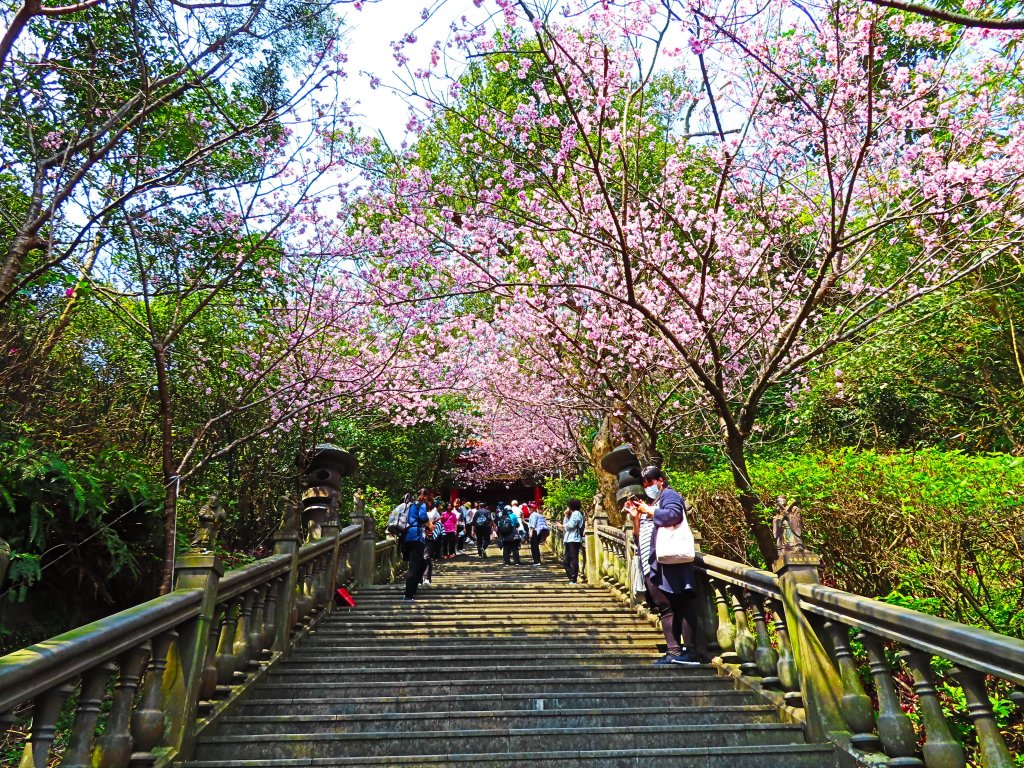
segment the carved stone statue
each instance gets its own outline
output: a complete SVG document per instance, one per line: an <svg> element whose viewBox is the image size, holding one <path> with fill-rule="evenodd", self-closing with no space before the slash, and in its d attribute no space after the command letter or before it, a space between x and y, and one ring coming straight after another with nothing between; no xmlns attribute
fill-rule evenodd
<svg viewBox="0 0 1024 768"><path fill-rule="evenodd" d="M789 501L780 496L776 502L777 511L772 520L772 528L778 551L783 552L805 551L803 540L802 519L800 511L795 501Z"/></svg>
<svg viewBox="0 0 1024 768"><path fill-rule="evenodd" d="M189 547L194 551L209 552L214 551L219 527L226 518L227 514L225 509L219 502L217 495L213 495L198 513L198 523L196 533Z"/></svg>
<svg viewBox="0 0 1024 768"><path fill-rule="evenodd" d="M299 534L302 527L301 511L299 505L290 494L286 494L280 499L281 516L278 528L278 533Z"/></svg>

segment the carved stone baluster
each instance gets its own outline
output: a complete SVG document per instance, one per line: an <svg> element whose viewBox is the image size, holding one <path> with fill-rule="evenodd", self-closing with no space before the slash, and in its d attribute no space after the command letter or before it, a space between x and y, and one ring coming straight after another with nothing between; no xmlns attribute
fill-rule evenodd
<svg viewBox="0 0 1024 768"><path fill-rule="evenodd" d="M875 684L879 706L876 724L883 750L889 758L888 766L920 766L924 764L916 756L917 739L912 723L900 705L891 670L885 658L883 640L873 635L862 632L858 636L867 650L870 670Z"/></svg>
<svg viewBox="0 0 1024 768"><path fill-rule="evenodd" d="M173 643L178 636L176 631L171 631L158 636L152 643L152 654L144 682L139 704L131 719L131 728L134 752L133 763L152 763L156 758L152 753L155 748L162 745L165 732L165 715L163 697L163 686L168 654Z"/></svg>
<svg viewBox="0 0 1024 768"><path fill-rule="evenodd" d="M268 592L264 622L262 627L261 638L265 657L271 655L275 631L275 623L277 615L277 602L284 579L278 576L272 583L268 585Z"/></svg>
<svg viewBox="0 0 1024 768"><path fill-rule="evenodd" d="M762 685L769 687L779 687L778 668L779 654L773 647L768 633L764 610L764 597L758 594L750 593L749 598L751 616L754 623L757 641L755 653L755 662L758 672L762 679Z"/></svg>
<svg viewBox="0 0 1024 768"><path fill-rule="evenodd" d="M74 724L67 748L60 764L60 768L92 768L92 751L101 704L106 692L107 684L116 669L114 665L108 662L87 671L83 676Z"/></svg>
<svg viewBox="0 0 1024 768"><path fill-rule="evenodd" d="M214 661L217 672L217 680L218 686L230 686L233 682L235 667L235 661L233 653L233 646L241 605L241 600L237 598L226 608Z"/></svg>
<svg viewBox="0 0 1024 768"><path fill-rule="evenodd" d="M318 609L322 608L326 602L326 586L327 558L322 557L315 560L313 573L312 584L314 607Z"/></svg>
<svg viewBox="0 0 1024 768"><path fill-rule="evenodd" d="M929 768L964 768L966 764L964 750L951 732L935 689L930 664L930 655L920 651L903 651L900 656L908 666L914 681L914 691L917 697L917 708L923 724L926 736L922 751L925 765Z"/></svg>
<svg viewBox="0 0 1024 768"><path fill-rule="evenodd" d="M1016 764L1008 750L1005 741L995 720L990 700L985 684L985 675L974 670L961 667L952 669L951 673L961 686L965 695L968 713L973 723L977 735L982 764L987 768L1013 768Z"/></svg>
<svg viewBox="0 0 1024 768"><path fill-rule="evenodd" d="M717 641L720 648L720 656L724 663L736 664L739 660L735 650L735 642L736 632L731 613L730 606L724 585L717 582L710 582L716 607L717 620Z"/></svg>
<svg viewBox="0 0 1024 768"><path fill-rule="evenodd" d="M784 605L781 600L773 600L774 623L779 646L779 659L777 665L777 673L786 703L791 706L801 708L803 704L801 695L799 674L792 648L786 623Z"/></svg>
<svg viewBox="0 0 1024 768"><path fill-rule="evenodd" d="M756 675L758 670L755 662L757 643L750 630L745 607L742 600L744 591L738 587L732 587L730 591L732 599L732 608L736 623L736 632L735 647L740 663L740 668L743 673L749 675Z"/></svg>
<svg viewBox="0 0 1024 768"><path fill-rule="evenodd" d="M266 647L264 640L264 625L266 617L266 600L270 585L264 585L254 590L254 606L249 628L248 640L251 654L249 662L251 666L258 667L263 651Z"/></svg>
<svg viewBox="0 0 1024 768"><path fill-rule="evenodd" d="M296 596L295 603L297 611L296 618L292 625L298 624L305 618L309 610L309 603L307 591L307 581L310 569L308 564L300 564L296 586Z"/></svg>
<svg viewBox="0 0 1024 768"><path fill-rule="evenodd" d="M215 698L218 679L218 673L216 663L216 657L218 641L230 607L226 604L221 604L215 607L210 624L206 658L200 690L201 709L208 709L209 703Z"/></svg>
<svg viewBox="0 0 1024 768"><path fill-rule="evenodd" d="M843 694L840 700L840 709L844 719L853 734L851 742L856 748L866 752L877 752L880 746L878 738L874 733L874 714L872 702L865 692L861 684L858 670L849 645L849 630L845 625L834 622L826 622L824 626L832 641L835 659L842 684Z"/></svg>
<svg viewBox="0 0 1024 768"><path fill-rule="evenodd" d="M255 598L255 590L248 590L241 599L238 621L236 625L232 646L232 652L235 662L235 671L244 678L253 652L250 646L250 629L252 622L253 609Z"/></svg>
<svg viewBox="0 0 1024 768"><path fill-rule="evenodd" d="M56 733L56 724L66 699L74 689L72 685L65 683L49 689L35 698L33 709L33 715L30 740L25 745L19 768L45 768L48 763L48 758Z"/></svg>
<svg viewBox="0 0 1024 768"><path fill-rule="evenodd" d="M119 675L113 698L112 707L106 723L104 734L98 739L93 762L97 768L125 768L129 763L133 749L133 741L130 729L130 724L133 702L150 650L150 643L147 642L124 653L118 661Z"/></svg>

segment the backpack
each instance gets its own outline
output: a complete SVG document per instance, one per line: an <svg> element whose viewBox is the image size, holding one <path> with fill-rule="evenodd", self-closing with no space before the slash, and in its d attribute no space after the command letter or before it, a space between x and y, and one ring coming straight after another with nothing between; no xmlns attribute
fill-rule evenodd
<svg viewBox="0 0 1024 768"><path fill-rule="evenodd" d="M405 534L409 527L409 510L410 504L403 503L396 506L391 512L389 516L386 529L388 533L396 537L400 537Z"/></svg>
<svg viewBox="0 0 1024 768"><path fill-rule="evenodd" d="M479 528L483 528L489 526L489 517L487 513L483 511L478 511L474 519L474 525Z"/></svg>
<svg viewBox="0 0 1024 768"><path fill-rule="evenodd" d="M499 520L497 528L499 533L502 537L506 537L513 533L514 526L511 517L506 515Z"/></svg>

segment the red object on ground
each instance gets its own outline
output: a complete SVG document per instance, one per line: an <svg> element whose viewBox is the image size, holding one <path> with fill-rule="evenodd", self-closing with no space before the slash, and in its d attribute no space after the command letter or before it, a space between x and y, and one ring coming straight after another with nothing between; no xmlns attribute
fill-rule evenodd
<svg viewBox="0 0 1024 768"><path fill-rule="evenodd" d="M355 607L356 603L351 594L344 588L340 587L336 589L336 604L341 605L343 604L349 607Z"/></svg>

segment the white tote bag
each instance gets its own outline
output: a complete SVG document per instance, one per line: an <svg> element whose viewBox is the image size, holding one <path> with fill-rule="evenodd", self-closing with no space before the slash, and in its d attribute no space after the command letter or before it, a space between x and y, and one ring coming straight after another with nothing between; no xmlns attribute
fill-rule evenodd
<svg viewBox="0 0 1024 768"><path fill-rule="evenodd" d="M682 522L675 526L658 528L655 543L656 558L659 563L668 565L690 563L695 559L695 542L686 518L685 513Z"/></svg>

